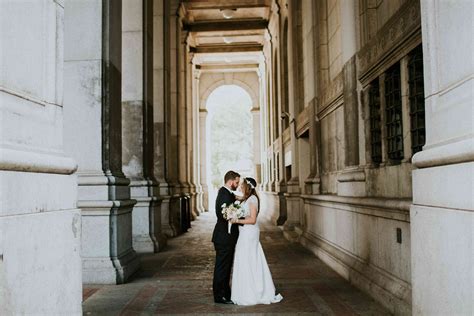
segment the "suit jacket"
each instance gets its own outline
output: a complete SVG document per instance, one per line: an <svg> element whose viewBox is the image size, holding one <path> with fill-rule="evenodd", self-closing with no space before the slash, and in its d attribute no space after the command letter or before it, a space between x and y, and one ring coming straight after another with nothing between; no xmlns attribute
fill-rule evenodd
<svg viewBox="0 0 474 316"><path fill-rule="evenodd" d="M212 240L215 244L234 247L237 241L239 233L238 225L233 224L231 228L231 234L228 233L228 221L223 217L221 204L225 203L228 205L236 201L235 195L226 188L225 187L221 187L218 192L216 200L215 208L217 217L217 222L214 229Z"/></svg>

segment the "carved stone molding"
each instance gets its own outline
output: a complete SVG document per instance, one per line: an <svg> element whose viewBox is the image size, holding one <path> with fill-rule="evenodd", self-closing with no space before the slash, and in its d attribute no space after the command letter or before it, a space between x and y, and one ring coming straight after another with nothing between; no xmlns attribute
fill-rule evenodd
<svg viewBox="0 0 474 316"><path fill-rule="evenodd" d="M309 107L305 107L298 115L296 119L296 133L299 138L303 133L304 133L309 130L309 122L310 116L309 112Z"/></svg>
<svg viewBox="0 0 474 316"><path fill-rule="evenodd" d="M327 87L327 88L323 90L321 100L320 106L318 110L318 118L320 119L328 114L334 110L343 103L343 98L344 78L342 70Z"/></svg>
<svg viewBox="0 0 474 316"><path fill-rule="evenodd" d="M368 82L373 77L373 73L377 71L377 66L395 52L403 49L404 43L415 37L418 42L421 38L421 14L419 1L406 1L404 5L388 21L377 33L375 37L370 40L357 54L358 60L358 78L364 82Z"/></svg>

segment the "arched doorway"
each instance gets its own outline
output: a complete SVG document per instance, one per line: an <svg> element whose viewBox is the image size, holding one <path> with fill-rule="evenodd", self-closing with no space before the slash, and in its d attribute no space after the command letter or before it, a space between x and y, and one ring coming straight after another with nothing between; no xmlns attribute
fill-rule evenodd
<svg viewBox="0 0 474 316"><path fill-rule="evenodd" d="M220 104L232 104L237 98L225 93L220 93L221 89L233 87L235 95L243 95L246 113L251 115L245 119L251 124L249 128L252 132L252 137L251 148L252 154L251 163L247 159L247 164L251 164L250 170L242 173L246 175L251 173L259 182L261 178L260 174L261 170L261 127L260 104L259 100L261 86L257 71L239 72L210 72L202 71L199 76L198 87L199 135L196 148L199 156L199 160L198 164L201 189L201 204L206 210L214 211L214 197L209 196L212 190L211 171L208 172L211 155L210 115L213 110L212 99L220 95L224 100ZM222 169L229 168L231 164L227 164L226 168L222 165ZM232 169L238 169L234 163ZM220 179L221 186L223 179ZM214 182L218 183L219 179ZM219 178L223 178L223 174Z"/></svg>
<svg viewBox="0 0 474 316"><path fill-rule="evenodd" d="M208 112L206 128L206 158L207 170L206 177L209 194L209 209L213 210L213 203L216 191L222 185L222 181L223 176L227 170L233 170L238 172L244 176L254 176L255 170L253 155L254 139L252 111L252 99L248 92L238 85L220 85L211 92L207 100L205 105Z"/></svg>

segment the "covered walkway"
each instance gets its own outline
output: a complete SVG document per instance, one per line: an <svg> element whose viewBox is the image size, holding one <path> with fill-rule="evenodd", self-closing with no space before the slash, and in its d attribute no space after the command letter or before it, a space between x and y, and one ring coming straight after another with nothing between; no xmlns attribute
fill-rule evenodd
<svg viewBox="0 0 474 316"><path fill-rule="evenodd" d="M246 307L214 304L212 297L212 276L214 260L214 253L211 236L216 217L211 213L203 213L193 224L193 228L187 233L170 240L167 248L160 253L141 256L141 270L131 282L121 285L100 286L88 285L84 286L84 297L83 310L85 315L118 315L181 314L267 314L290 315L383 315L389 313L369 297L352 286L299 244L291 243L284 238L281 230L268 224L262 227L261 239L277 288L285 298L280 304Z"/></svg>

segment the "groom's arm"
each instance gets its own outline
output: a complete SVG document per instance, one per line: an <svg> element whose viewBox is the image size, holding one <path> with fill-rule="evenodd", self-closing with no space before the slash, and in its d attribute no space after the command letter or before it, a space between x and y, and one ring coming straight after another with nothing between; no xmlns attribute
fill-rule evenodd
<svg viewBox="0 0 474 316"><path fill-rule="evenodd" d="M224 203L229 204L228 200L226 197L226 192L222 188L218 191L218 195L217 195L215 208L216 212L216 217L217 215L218 220L222 220L225 221L225 220L222 213L222 204Z"/></svg>

